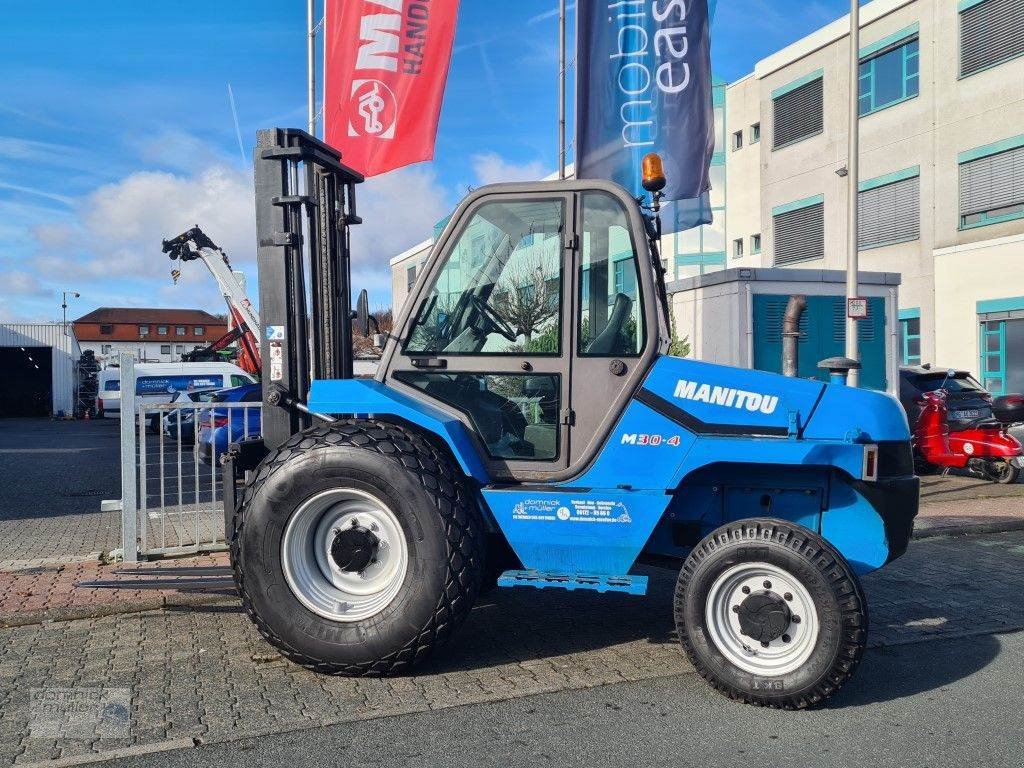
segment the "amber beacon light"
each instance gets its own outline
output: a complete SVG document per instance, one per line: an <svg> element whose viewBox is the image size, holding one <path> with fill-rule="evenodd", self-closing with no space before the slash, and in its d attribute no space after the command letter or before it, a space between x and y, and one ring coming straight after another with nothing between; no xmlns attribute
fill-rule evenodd
<svg viewBox="0 0 1024 768"><path fill-rule="evenodd" d="M665 176L661 157L656 153L649 153L642 159L642 182L643 188L649 192L656 192L660 191L665 187L667 182Z"/></svg>

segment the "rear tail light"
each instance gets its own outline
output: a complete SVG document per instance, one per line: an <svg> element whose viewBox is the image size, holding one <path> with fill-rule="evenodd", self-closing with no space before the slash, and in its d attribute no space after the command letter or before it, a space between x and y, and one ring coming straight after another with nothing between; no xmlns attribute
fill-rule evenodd
<svg viewBox="0 0 1024 768"><path fill-rule="evenodd" d="M213 428L220 428L228 425L229 419L225 416L215 415L211 418L204 418L202 424L204 426L210 426Z"/></svg>
<svg viewBox="0 0 1024 768"><path fill-rule="evenodd" d="M871 444L864 446L864 451L862 471L862 479L866 481L875 481L878 477L878 445Z"/></svg>

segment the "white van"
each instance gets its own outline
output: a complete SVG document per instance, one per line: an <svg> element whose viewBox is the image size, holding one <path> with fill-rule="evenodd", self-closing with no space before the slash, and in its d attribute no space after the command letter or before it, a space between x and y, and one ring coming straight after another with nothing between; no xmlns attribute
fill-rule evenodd
<svg viewBox="0 0 1024 768"><path fill-rule="evenodd" d="M255 379L236 365L229 363L211 362L139 364L135 366L136 390L136 406L143 404L162 404L172 402L179 393L198 389L227 388L253 383ZM100 416L120 417L120 368L115 367L102 370L98 376L97 408ZM153 423L160 422L157 417Z"/></svg>

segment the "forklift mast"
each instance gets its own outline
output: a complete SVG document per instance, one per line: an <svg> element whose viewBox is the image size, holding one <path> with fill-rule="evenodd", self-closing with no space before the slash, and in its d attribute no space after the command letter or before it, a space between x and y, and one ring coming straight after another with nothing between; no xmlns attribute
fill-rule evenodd
<svg viewBox="0 0 1024 768"><path fill-rule="evenodd" d="M261 340L264 405L261 430L266 447L271 450L311 423L305 405L312 379L350 379L353 374L352 317L350 285L350 226L362 222L356 213L355 184L364 181L362 174L342 164L340 153L302 130L270 129L259 131L254 159L260 308L263 331Z"/></svg>

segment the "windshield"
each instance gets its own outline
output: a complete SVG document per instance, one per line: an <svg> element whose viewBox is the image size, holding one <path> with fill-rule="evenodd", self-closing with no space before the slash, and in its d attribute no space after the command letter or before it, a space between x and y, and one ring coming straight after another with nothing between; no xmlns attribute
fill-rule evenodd
<svg viewBox="0 0 1024 768"><path fill-rule="evenodd" d="M460 234L419 309L405 351L409 353L480 354L560 354L561 337L561 260L565 214L563 198L555 198L486 203L478 208Z"/></svg>
<svg viewBox="0 0 1024 768"><path fill-rule="evenodd" d="M916 382L916 386L923 392L929 392L944 389L949 392L985 392L981 384L968 374L958 372L955 376L947 378L945 373L919 377Z"/></svg>

